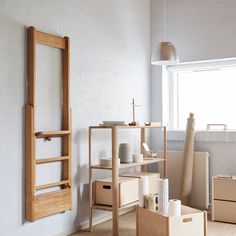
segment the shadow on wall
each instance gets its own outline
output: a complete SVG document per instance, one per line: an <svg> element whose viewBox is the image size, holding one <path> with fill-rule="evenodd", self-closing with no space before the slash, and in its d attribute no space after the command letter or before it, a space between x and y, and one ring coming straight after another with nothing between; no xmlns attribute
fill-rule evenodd
<svg viewBox="0 0 236 236"><path fill-rule="evenodd" d="M74 186L78 187L76 193L76 197L73 201L77 202L76 207L77 205L77 213L74 222L74 227L76 228L80 226L87 218L88 220L89 204L88 206L89 202L88 203L89 197L89 185L88 183L84 184L82 183L88 180L88 173L89 169L88 168L88 164L83 165L81 166L82 151L81 144L82 142L83 144L87 137L87 129L81 129L74 133L74 144L76 143L75 147L76 153L76 157L73 157L77 159L77 170L73 180L73 186ZM83 157L86 158L88 157Z"/></svg>
<svg viewBox="0 0 236 236"><path fill-rule="evenodd" d="M26 124L25 123L25 105L27 101L27 27L25 26L22 27L22 26L18 24L18 30L23 30L24 40L23 38L23 43L22 47L24 51L23 55L24 59L22 60L24 64L23 67L24 68L23 73L24 84L23 88L24 100L24 104L22 108L22 189L22 208L21 206L22 212L22 224L26 223L25 216L25 125L28 125Z"/></svg>

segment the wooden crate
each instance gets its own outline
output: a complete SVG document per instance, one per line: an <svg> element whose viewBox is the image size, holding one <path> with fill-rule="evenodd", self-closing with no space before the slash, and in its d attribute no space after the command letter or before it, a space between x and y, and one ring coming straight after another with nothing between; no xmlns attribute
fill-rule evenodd
<svg viewBox="0 0 236 236"><path fill-rule="evenodd" d="M133 202L138 201L139 186L139 182L138 178L119 177L119 184L118 182L119 187L118 191L119 197L119 207L121 207ZM95 204L105 205L112 206L112 180L110 179L100 179L95 182Z"/></svg>
<svg viewBox="0 0 236 236"><path fill-rule="evenodd" d="M159 173L145 172L131 172L133 173L122 174L122 176L129 177L141 178L142 176L146 176L148 177L149 185L149 193L152 194L157 194L158 192L158 179L160 178L160 174Z"/></svg>
<svg viewBox="0 0 236 236"><path fill-rule="evenodd" d="M137 215L136 224L137 236L207 236L207 213L199 210L184 206L182 206L181 215L180 217L167 217L140 207L137 207Z"/></svg>

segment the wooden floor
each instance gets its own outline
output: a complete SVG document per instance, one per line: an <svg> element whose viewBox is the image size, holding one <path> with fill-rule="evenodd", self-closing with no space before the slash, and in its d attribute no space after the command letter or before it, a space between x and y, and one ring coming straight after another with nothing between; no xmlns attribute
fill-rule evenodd
<svg viewBox="0 0 236 236"><path fill-rule="evenodd" d="M209 221L208 224L208 236L236 236L236 224L229 224ZM136 236L135 228L135 212L131 212L120 217L120 235L123 236ZM72 235L74 236L110 236L111 234L111 222L110 220L98 225L97 225L93 227L93 232L79 232Z"/></svg>

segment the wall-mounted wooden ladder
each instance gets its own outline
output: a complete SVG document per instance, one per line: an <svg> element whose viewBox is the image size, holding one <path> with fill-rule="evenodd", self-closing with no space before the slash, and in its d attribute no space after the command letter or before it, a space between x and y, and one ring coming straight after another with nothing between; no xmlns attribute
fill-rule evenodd
<svg viewBox="0 0 236 236"><path fill-rule="evenodd" d="M65 37L63 38L37 31L34 27L28 27L28 91L27 102L25 110L25 153L26 157L25 161L26 165L25 186L26 193L25 197L26 213L26 220L30 221L34 221L40 218L57 213L66 211L71 209L71 194L72 190L71 171L71 113L69 95L69 38ZM36 44L42 44L53 47L58 48L62 50L62 129L58 131L45 131L35 132L35 112L36 74ZM62 162L62 181L36 186L36 165L51 163L53 162ZM53 138L62 138L62 155L59 157L53 157L40 159L36 159L36 139L44 139L49 141ZM37 191L51 188L53 187L60 187L59 190L38 194Z"/></svg>

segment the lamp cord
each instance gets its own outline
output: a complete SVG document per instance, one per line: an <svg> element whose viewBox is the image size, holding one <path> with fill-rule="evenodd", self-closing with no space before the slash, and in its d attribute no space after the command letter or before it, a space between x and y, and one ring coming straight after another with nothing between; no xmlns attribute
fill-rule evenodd
<svg viewBox="0 0 236 236"><path fill-rule="evenodd" d="M166 39L166 0L163 0L163 16L164 20L163 18L164 25L163 29L164 33L164 42Z"/></svg>

